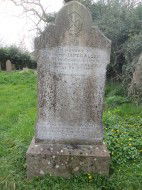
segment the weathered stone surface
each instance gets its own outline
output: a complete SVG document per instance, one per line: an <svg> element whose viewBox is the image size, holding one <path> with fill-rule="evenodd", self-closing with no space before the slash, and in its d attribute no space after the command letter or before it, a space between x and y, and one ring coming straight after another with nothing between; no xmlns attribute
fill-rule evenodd
<svg viewBox="0 0 142 190"><path fill-rule="evenodd" d="M30 68L27 67L23 68L23 71L29 71L29 69Z"/></svg>
<svg viewBox="0 0 142 190"><path fill-rule="evenodd" d="M15 65L10 62L12 61L8 60L6 62L6 71L11 72L9 71L15 70Z"/></svg>
<svg viewBox="0 0 142 190"><path fill-rule="evenodd" d="M35 145L30 145L34 149L40 142L42 146L48 147L52 144L54 147L65 146L80 146L80 149L85 146L84 155L89 146L93 146L93 152L97 146L103 147L103 137L102 114L104 88L106 72L106 67L110 60L110 41L100 32L98 28L94 26L90 13L83 5L75 1L71 1L64 6L58 14L54 24L48 26L40 37L35 40L35 49L38 66L38 89L39 93L38 100L38 117L36 126ZM32 169L36 167L36 153L32 152L32 148L30 148L27 154L28 172L29 177ZM87 156L85 157L86 161L84 168L90 168L89 159L96 159L96 154L92 155L89 151ZM54 173L46 165L48 161L48 152L46 152L46 158L41 168L46 168L45 171L41 169L43 173L47 172ZM79 162L81 156L77 155L75 157L76 162ZM42 154L38 155L38 160L42 161L43 159ZM68 153L61 158L61 159L62 160L68 158ZM97 156L100 160L100 164L103 164L101 157ZM72 167L76 172L77 168L72 165ZM55 167L54 174L58 173ZM73 157L75 153L73 149L72 153ZM104 159L108 161L108 155ZM60 160L60 154L57 158ZM96 163L94 163L94 167L96 168ZM102 167L98 163L98 167ZM66 173L69 173L68 168ZM31 161L33 163L30 167ZM93 171L99 171L94 169L93 169ZM108 169L106 170L108 174Z"/></svg>
<svg viewBox="0 0 142 190"><path fill-rule="evenodd" d="M102 142L103 138L102 119L102 113L103 97L105 81L106 67L109 62L110 56L110 41L106 38L103 35L98 29L93 26L91 15L87 9L78 2L73 1L65 5L58 15L56 19L55 25L50 25L40 37L35 41L35 47L37 54L39 81L39 106L38 119L36 129L36 141L45 141L50 143L55 142L62 143L87 144L99 142Z"/></svg>
<svg viewBox="0 0 142 190"><path fill-rule="evenodd" d="M12 64L10 60L7 60L6 63L6 71L8 71L8 72L13 70Z"/></svg>
<svg viewBox="0 0 142 190"><path fill-rule="evenodd" d="M142 52L139 57L138 61L135 68L135 72L133 73L133 77L131 86L135 85L138 89L139 88L142 86Z"/></svg>
<svg viewBox="0 0 142 190"><path fill-rule="evenodd" d="M110 157L105 144L95 145L79 145L73 146L75 145L55 144L51 144L35 143L35 139L34 138L27 152L27 175L30 179L31 178L35 176L42 176L49 173L52 175L58 176L69 177L73 174L78 174L81 172L86 172L84 173L91 172L98 173L104 175L108 175L109 173L109 169Z"/></svg>
<svg viewBox="0 0 142 190"><path fill-rule="evenodd" d="M135 70L133 74L132 80L130 86L128 90L128 95L133 97L133 98L139 102L142 102L141 98L142 96L142 52L138 57L137 59L136 57L137 61L136 63L135 58L133 62L135 66Z"/></svg>

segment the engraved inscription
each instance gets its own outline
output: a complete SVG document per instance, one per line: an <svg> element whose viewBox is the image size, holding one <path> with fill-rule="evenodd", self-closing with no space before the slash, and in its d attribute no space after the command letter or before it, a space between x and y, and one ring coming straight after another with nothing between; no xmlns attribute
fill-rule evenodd
<svg viewBox="0 0 142 190"><path fill-rule="evenodd" d="M99 70L97 69L99 68L105 69L104 64L105 63L107 59L107 53L103 52L105 56L100 56L103 50L91 48L79 47L73 46L67 47L69 46L63 47L59 46L61 47L53 48L52 50L46 49L44 49L40 51L40 62L44 62L45 66L49 72L57 74L77 75L88 75L93 74L95 70Z"/></svg>

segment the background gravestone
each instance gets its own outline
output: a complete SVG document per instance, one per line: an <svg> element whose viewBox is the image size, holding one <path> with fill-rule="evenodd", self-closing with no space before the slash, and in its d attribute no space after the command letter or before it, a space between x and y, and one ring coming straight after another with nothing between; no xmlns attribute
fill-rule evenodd
<svg viewBox="0 0 142 190"><path fill-rule="evenodd" d="M38 117L36 127L36 134L27 152L27 171L28 177L43 175L48 173L61 176L68 176L73 173L81 171L88 172L95 172L104 174L108 174L109 170L109 162L110 158L106 146L103 142L102 109L106 71L106 67L110 60L110 41L93 25L92 18L89 11L81 4L75 1L72 1L65 4L65 5L58 14L54 25L49 25L40 37L35 40L35 49L38 65L38 89L39 93L38 100Z"/></svg>
<svg viewBox="0 0 142 190"><path fill-rule="evenodd" d="M10 60L7 60L6 63L6 71L11 72L9 71L15 70L15 64L12 64Z"/></svg>
<svg viewBox="0 0 142 190"><path fill-rule="evenodd" d="M139 56L138 60L136 63L134 59L135 69L135 70L133 74L132 80L130 86L128 90L128 95L134 97L138 100L141 101L142 93L142 52Z"/></svg>
<svg viewBox="0 0 142 190"><path fill-rule="evenodd" d="M11 70L12 72L12 64L10 60L7 60L6 63L6 71L10 72Z"/></svg>

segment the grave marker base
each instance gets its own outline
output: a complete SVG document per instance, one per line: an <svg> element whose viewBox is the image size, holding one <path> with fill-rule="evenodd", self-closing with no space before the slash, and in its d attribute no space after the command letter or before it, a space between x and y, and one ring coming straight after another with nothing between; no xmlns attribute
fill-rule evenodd
<svg viewBox="0 0 142 190"><path fill-rule="evenodd" d="M75 145L57 144L35 143L35 139L33 138L26 155L27 163L27 174L28 178L31 178L37 176L43 176L46 174L50 174L56 176L69 177L73 174L77 175L78 174L82 172L85 173L91 173L91 172L100 174L104 175L108 175L109 173L110 156L106 146L104 143L100 144L92 145Z"/></svg>

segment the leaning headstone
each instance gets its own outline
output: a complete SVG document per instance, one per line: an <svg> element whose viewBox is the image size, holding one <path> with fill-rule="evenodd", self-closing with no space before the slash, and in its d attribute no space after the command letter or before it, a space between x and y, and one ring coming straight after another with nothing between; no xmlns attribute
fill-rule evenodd
<svg viewBox="0 0 142 190"><path fill-rule="evenodd" d="M135 66L135 70L133 74L132 79L130 86L128 90L128 95L141 102L142 100L141 101L142 93L142 52L139 56L138 60L136 63L134 59Z"/></svg>
<svg viewBox="0 0 142 190"><path fill-rule="evenodd" d="M6 71L8 71L9 72L13 70L13 68L12 64L10 60L7 60L6 63Z"/></svg>
<svg viewBox="0 0 142 190"><path fill-rule="evenodd" d="M131 86L136 86L136 88L140 88L142 85L142 52L139 57L137 64L136 62L135 70L133 74L133 78L131 84Z"/></svg>
<svg viewBox="0 0 142 190"><path fill-rule="evenodd" d="M27 152L27 173L28 177L39 176L49 173L54 175L67 177L74 173L85 172L94 172L108 175L109 171L109 165L110 157L106 146L103 142L102 110L106 71L106 67L110 60L110 55L111 43L93 24L92 18L89 11L81 4L75 1L67 2L57 16L54 24L48 26L40 37L35 40L35 48L38 65L38 115L36 127L36 133Z"/></svg>

